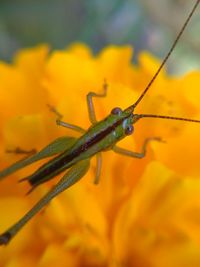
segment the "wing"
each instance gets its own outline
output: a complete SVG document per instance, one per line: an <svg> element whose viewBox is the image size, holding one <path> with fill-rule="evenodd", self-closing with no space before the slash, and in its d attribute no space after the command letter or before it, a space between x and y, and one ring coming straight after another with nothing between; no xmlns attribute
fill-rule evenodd
<svg viewBox="0 0 200 267"><path fill-rule="evenodd" d="M9 175L13 173L22 168L42 159L61 153L68 149L73 145L76 140L76 138L70 137L61 137L55 140L47 146L37 153L32 156L29 157L16 162L12 165L5 169L0 172L0 180Z"/></svg>

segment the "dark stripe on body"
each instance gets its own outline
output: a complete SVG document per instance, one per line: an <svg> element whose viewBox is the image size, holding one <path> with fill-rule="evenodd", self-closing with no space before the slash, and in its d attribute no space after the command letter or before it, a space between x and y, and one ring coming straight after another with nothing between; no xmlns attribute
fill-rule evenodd
<svg viewBox="0 0 200 267"><path fill-rule="evenodd" d="M61 167L68 163L85 151L89 148L96 144L113 131L117 126L121 124L123 120L127 119L129 115L128 116L122 119L117 121L112 125L100 132L95 136L90 139L75 150L70 154L66 155L62 157L62 154L58 156L57 162L55 157L53 160L52 158L52 164L45 169L40 171L40 169L38 169L38 176L35 172L35 176L33 173L33 177L30 177L29 181L31 185L35 185L40 184L40 178L43 177L47 176L51 173L52 173L52 177L64 171ZM72 166L73 164L68 166L68 168ZM45 165L44 165L40 168L44 168ZM48 165L51 161L50 161L47 163Z"/></svg>

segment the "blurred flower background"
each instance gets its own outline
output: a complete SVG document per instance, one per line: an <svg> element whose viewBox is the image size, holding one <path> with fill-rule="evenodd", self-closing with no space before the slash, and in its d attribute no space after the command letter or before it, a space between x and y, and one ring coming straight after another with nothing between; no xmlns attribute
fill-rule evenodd
<svg viewBox="0 0 200 267"><path fill-rule="evenodd" d="M87 128L89 123L85 99L88 90L102 91L102 81L106 77L109 83L108 96L96 105L97 118L104 118L116 104L125 109L135 99L153 75L159 64L151 54L141 52L146 50L159 57L163 58L177 35L195 0L159 0L129 0L125 1L117 0L67 0L45 0L41 1L23 0L1 0L0 5L0 98L1 111L0 116L0 170L12 162L17 155L5 153L5 149L20 147L30 151L33 147L38 150L59 136L66 135L68 130L55 126L55 116L49 112L46 103L52 103L65 116L63 120ZM200 267L200 194L199 143L200 130L199 125L154 120L153 124L145 122L138 123L133 137L124 140L122 147L138 151L145 137L160 136L167 140L167 144L154 144L149 147L147 157L140 161L116 155L112 152L104 153L101 183L96 187L92 185L96 163L92 161L90 170L85 178L57 198L19 234L11 244L0 249L0 267L16 266L45 267L57 266L59 258L59 266L104 267ZM200 71L195 71L182 77L170 77L163 71L155 82L149 95L142 104L142 112L157 114L164 114L195 118L200 118L199 98ZM25 177L38 166L31 166L30 170L24 170L2 181L0 189L1 232L23 215L55 182L45 184L28 197L23 194L29 190L27 183L16 185L19 178ZM200 40L199 35L200 26L199 13L197 11L168 64L170 73L179 73L198 68ZM135 50L133 61L137 62L137 57L140 53L138 66L131 64L132 46ZM82 42L87 45L77 44L66 49L63 48L75 42ZM48 54L49 45L52 50L61 49L52 53ZM94 57L88 46L98 55ZM130 46L115 47L115 44ZM4 61L15 63L5 65ZM77 112L77 107L81 107L81 112ZM31 49L22 49L25 47L35 47Z"/></svg>
<svg viewBox="0 0 200 267"><path fill-rule="evenodd" d="M176 0L172 1L168 0L125 0L127 1L119 0L59 0L55 1L51 0L0 0L0 59L6 60L10 61L15 52L20 48L33 46L39 43L49 43L53 49L57 48L62 49L67 45L75 41L81 41L89 45L94 52L98 52L106 45L110 43L115 44L129 44L133 45L136 51L134 60L137 60L137 52L144 49L150 51L157 56L162 58L171 44L192 6L194 1L182 0ZM181 73L199 67L200 40L199 36L200 28L200 15L196 14L180 42L169 63L171 73Z"/></svg>

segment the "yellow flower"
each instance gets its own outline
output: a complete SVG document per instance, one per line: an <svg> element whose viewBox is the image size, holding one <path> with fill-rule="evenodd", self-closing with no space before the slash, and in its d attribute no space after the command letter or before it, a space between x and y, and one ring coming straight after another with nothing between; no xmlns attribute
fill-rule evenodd
<svg viewBox="0 0 200 267"><path fill-rule="evenodd" d="M94 187L95 164L93 160L89 171L81 181L55 199L20 232L15 237L8 246L0 248L0 266L28 266L51 267L55 266L142 267L183 267L200 266L200 179L199 157L200 145L200 126L184 122L149 119L144 119L136 124L134 135L123 140L120 145L130 150L139 151L146 137L159 136L166 140L166 144L153 142L149 145L146 158L140 160L118 155L111 151L104 153L100 184ZM108 97L94 100L97 117L99 120L105 117L113 107L118 106L124 109L134 103L157 69L160 63L146 52L140 54L137 67L131 63L132 51L130 46L118 47L112 46L105 48L98 56L93 56L89 48L81 44L76 44L65 50L48 53L48 47L44 45L31 49L23 50L17 54L12 65L0 61L0 104L1 108L0 121L0 165L1 169L18 160L19 156L5 153L6 149L22 148L28 150L35 148L40 149L59 136L74 135L72 131L55 125L55 115L49 111L47 104L53 105L64 115L63 120L80 126L87 129L90 125L87 112L86 95L89 91L101 92L104 78L109 85ZM195 72L180 78L171 78L163 70L138 108L136 112L200 118L198 86L200 82L200 72ZM59 177L39 187L29 196L24 196L28 189L27 183L17 184L18 180L34 171L42 163L37 163L14 174L1 182L0 191L1 233L15 222L58 181Z"/></svg>

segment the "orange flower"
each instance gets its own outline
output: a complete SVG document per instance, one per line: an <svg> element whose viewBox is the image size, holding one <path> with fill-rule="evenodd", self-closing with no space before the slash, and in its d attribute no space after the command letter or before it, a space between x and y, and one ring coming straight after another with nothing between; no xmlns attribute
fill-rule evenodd
<svg viewBox="0 0 200 267"><path fill-rule="evenodd" d="M149 119L145 119L135 124L135 134L120 142L120 146L138 152L145 137L160 136L166 140L166 144L153 142L149 145L146 158L140 160L118 155L110 151L104 153L100 184L96 186L92 184L95 174L95 160L91 165L89 172L81 181L52 201L43 212L36 216L11 242L8 246L0 248L0 266L37 266L41 267L62 266L102 266L117 267L121 266L156 267L183 267L200 266L200 229L199 225L200 203L200 172L198 158L200 147L199 137L200 133L200 126L183 122ZM47 104L54 105L64 116L63 120L80 126L87 129L90 125L87 112L86 95L89 91L101 92L104 78L109 83L108 97L94 100L97 117L99 120L105 117L113 107L119 106L123 109L134 103L153 75L160 63L148 53L140 53L138 66L131 64L132 52L131 47L107 47L95 58L87 46L76 44L64 51L56 51L48 55L48 47L44 45L32 49L22 50L15 58L13 66L0 62L0 104L1 108L0 121L0 154L1 158L0 163L2 169L17 160L19 156L5 153L6 149L22 148L28 150L33 148L40 149L59 136L74 135L72 131L55 125L55 115L49 111ZM200 72L195 72L180 78L171 78L163 70L149 92L137 108L137 112L200 118L197 87L200 82ZM60 179L58 178L40 186L30 196L24 197L28 189L28 184L17 184L18 179L27 176L42 164L37 163L14 174L1 182L0 192L1 232L15 222Z"/></svg>

